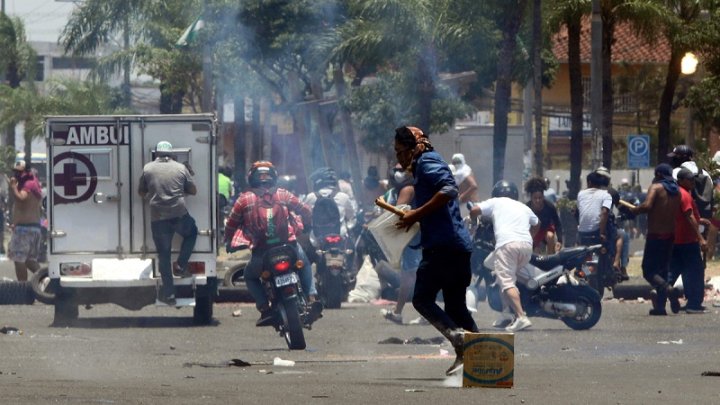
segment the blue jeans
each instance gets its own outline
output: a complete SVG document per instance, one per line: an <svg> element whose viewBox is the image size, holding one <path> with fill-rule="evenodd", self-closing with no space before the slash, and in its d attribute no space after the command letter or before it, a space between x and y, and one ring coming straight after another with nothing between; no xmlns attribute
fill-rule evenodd
<svg viewBox="0 0 720 405"><path fill-rule="evenodd" d="M172 241L175 233L179 234L183 239L181 246L180 252L177 259L178 265L182 268L186 267L195 245L198 231L195 221L189 214L183 215L185 216L151 222L151 228L153 240L158 254L158 266L162 280L162 287L161 294L166 297L175 293L171 263L171 257Z"/></svg>
<svg viewBox="0 0 720 405"><path fill-rule="evenodd" d="M262 270L263 260L263 256L267 250L264 249L260 250L256 249L252 251L250 260L246 266L244 273L245 282L248 290L254 299L258 310L265 308L269 305L266 293L259 278ZM317 292L312 274L310 263L305 253L300 244L295 244L297 249L298 259L305 263L298 273L303 291L306 298L310 295L317 295Z"/></svg>

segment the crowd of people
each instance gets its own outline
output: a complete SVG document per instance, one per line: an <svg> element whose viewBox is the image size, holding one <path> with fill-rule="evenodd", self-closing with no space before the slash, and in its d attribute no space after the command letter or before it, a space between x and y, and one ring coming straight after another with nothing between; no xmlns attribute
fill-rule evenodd
<svg viewBox="0 0 720 405"><path fill-rule="evenodd" d="M517 185L503 180L494 185L491 197L481 201L474 173L461 152L453 155L448 164L434 148L428 136L418 127L405 126L395 129L394 148L397 162L388 170L387 179L381 179L377 167L371 165L361 185L355 188L347 171L338 173L328 166L315 170L309 179L313 189L303 196L296 193L294 176L280 176L271 161L255 161L247 172L248 189L238 190L233 186L231 168L222 166L218 175L219 208L226 218L223 241L229 251L245 246L252 251L244 278L260 314L257 326L269 325L272 315L259 278L262 254L279 243L292 245L305 266L299 270L300 284L317 319L322 311L310 263L316 262L317 238L330 230L347 239L379 213L374 201L381 196L387 203L403 208L395 227L404 230L419 222L420 233L404 248L397 266L380 259L374 266L379 278L397 278L394 307L381 309L382 317L401 325L403 309L408 302L453 345L457 357L446 373L453 374L463 363L463 333L479 331L464 297L472 279L471 258L473 247L467 219L486 218L493 223L495 245L493 254L494 272L500 286L503 309L493 325L515 333L533 325L524 313L516 285L520 271L529 261L532 254L553 254L565 247L567 234L576 232L578 245L604 244L606 257L618 281L628 280L629 240L644 237L645 243L642 267L643 278L653 287L651 316L667 315L667 301L673 313L703 314L705 260L713 257L719 222L713 218L713 196L718 182L694 160L693 149L679 144L668 156L668 162L655 167L653 179L646 192L623 179L615 190L609 170L600 166L586 176L586 187L578 193L574 224L562 223L557 206L557 195L547 178L533 177L523 183L526 199L521 198ZM165 140L157 145L157 159L146 165L137 190L150 204L152 238L158 248L159 269L163 280L159 301L174 305L173 276L188 277L187 265L198 230L184 205L184 196L196 193L191 167L175 162L167 153L173 147ZM24 163L19 161L8 184L13 203L13 229L7 256L14 261L18 280L27 280L27 273L39 267L41 185ZM170 263L170 242L176 232L184 238L178 262ZM337 213L328 219L316 214L322 204L330 204ZM681 278L687 303L683 309L677 279ZM440 293L445 307L441 308L436 301Z"/></svg>

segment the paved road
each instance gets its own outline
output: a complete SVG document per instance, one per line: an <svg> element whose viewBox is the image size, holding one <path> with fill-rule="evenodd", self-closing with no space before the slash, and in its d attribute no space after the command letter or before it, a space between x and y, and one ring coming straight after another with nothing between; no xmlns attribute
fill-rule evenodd
<svg viewBox="0 0 720 405"><path fill-rule="evenodd" d="M720 351L718 347L718 313L648 317L648 303L605 301L602 320L590 331L574 332L556 320L534 319L532 329L516 334L515 388L509 389L454 389L458 382L443 375L453 358L441 355L448 345L415 345L377 344L390 337L431 339L440 335L427 325L395 325L380 318L378 305L349 303L339 310L328 311L306 335L308 350L297 352L287 351L284 341L269 328L255 328L256 311L248 304L218 304L215 308L216 324L206 327L192 327L191 309L149 307L135 313L113 305L99 305L89 310L81 309L79 322L71 328L50 328L53 307L42 305L0 307L0 324L22 328L23 335L0 335L0 404L39 404L56 403L165 404L210 403L276 404L292 402L315 404L423 404L428 403L461 404L477 403L576 404L720 403L720 377L702 377L703 371L720 371ZM484 306L474 317L486 332L494 317ZM296 361L295 367L272 366L274 357ZM250 367L225 367L232 358L250 363ZM411 308L406 309L406 320L418 316ZM238 318L231 315L238 308L243 312Z"/></svg>

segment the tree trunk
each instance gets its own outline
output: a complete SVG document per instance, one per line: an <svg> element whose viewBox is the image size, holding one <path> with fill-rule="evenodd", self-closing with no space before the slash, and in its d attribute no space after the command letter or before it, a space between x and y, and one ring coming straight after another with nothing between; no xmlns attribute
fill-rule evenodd
<svg viewBox="0 0 720 405"><path fill-rule="evenodd" d="M349 162L352 179L357 188L362 184L362 174L358 155L357 146L354 135L350 113L347 109L343 107L341 102L344 98L346 94L346 87L342 67L338 64L333 71L333 78L338 100L338 105L346 153Z"/></svg>
<svg viewBox="0 0 720 405"><path fill-rule="evenodd" d="M533 28L532 32L533 52L533 70L534 100L534 116L535 126L534 130L535 140L535 174L538 176L543 176L544 168L543 162L544 156L543 150L542 121L543 114L542 107L542 60L541 56L542 46L542 13L541 0L534 0L533 7Z"/></svg>
<svg viewBox="0 0 720 405"><path fill-rule="evenodd" d="M657 163L665 162L670 149L671 133L671 124L672 106L674 95L681 72L681 62L684 52L673 48L668 66L665 85L662 94L659 107Z"/></svg>
<svg viewBox="0 0 720 405"><path fill-rule="evenodd" d="M580 189L580 178L582 166L583 148L583 97L580 42L581 32L581 15L575 17L566 21L568 29L568 57L570 90L571 112L570 179L568 190L568 196L571 200L575 200Z"/></svg>
<svg viewBox="0 0 720 405"><path fill-rule="evenodd" d="M163 82L159 85L160 95L160 100L159 109L161 114L178 114L182 113L183 101L184 95L184 91L180 91L176 93L170 92L167 85Z"/></svg>
<svg viewBox="0 0 720 405"><path fill-rule="evenodd" d="M603 145L603 151L602 155L603 165L610 170L612 166L613 138L613 119L614 111L613 92L612 69L612 51L611 49L614 38L615 19L604 15L602 32L603 36L602 47L602 83L603 89L602 93L603 115L602 123Z"/></svg>
<svg viewBox="0 0 720 405"><path fill-rule="evenodd" d="M131 105L131 97L130 74L130 68L131 70L130 60L123 61L123 74L122 93L125 105L129 108ZM123 49L126 51L130 48L130 30L128 17L126 17L123 26Z"/></svg>
<svg viewBox="0 0 720 405"><path fill-rule="evenodd" d="M237 94L233 98L234 110L233 146L234 165L233 178L236 191L245 190L247 186L245 170L249 166L246 161L246 141L247 133L245 123L245 103L244 96Z"/></svg>
<svg viewBox="0 0 720 405"><path fill-rule="evenodd" d="M494 103L493 154L493 183L504 178L504 164L507 141L508 119L510 108L510 103L514 54L517 44L516 39L523 17L527 2L526 0L514 1L510 6L505 6L505 19L501 25L502 36L498 58L496 85Z"/></svg>
<svg viewBox="0 0 720 405"><path fill-rule="evenodd" d="M314 120L317 126L325 164L337 170L339 167L338 156L333 145L332 135L326 117L322 114L320 104L324 98L324 93L322 88L321 77L317 74L313 74L311 81L311 91L314 98L314 101L308 105L312 119Z"/></svg>
<svg viewBox="0 0 720 405"><path fill-rule="evenodd" d="M435 92L434 81L434 72L436 72L435 61L435 52L431 46L427 46L421 57L420 61L417 65L418 82L417 89L417 97L419 120L417 124L419 128L427 134L431 133L431 123L432 101Z"/></svg>
<svg viewBox="0 0 720 405"><path fill-rule="evenodd" d="M313 169L312 165L311 146L307 138L307 129L305 117L305 109L302 105L303 93L302 83L296 73L290 72L288 75L288 81L290 89L290 99L293 122L293 128L294 134L297 138L300 146L301 158L301 164L303 168L304 179L300 179L300 174L298 174L298 182L299 192L301 192L303 184L308 192L313 190L310 181L310 175Z"/></svg>

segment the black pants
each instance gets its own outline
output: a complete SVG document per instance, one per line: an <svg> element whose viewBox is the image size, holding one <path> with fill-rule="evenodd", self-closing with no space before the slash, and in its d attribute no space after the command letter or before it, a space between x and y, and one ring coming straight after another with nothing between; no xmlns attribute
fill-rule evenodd
<svg viewBox="0 0 720 405"><path fill-rule="evenodd" d="M643 277L652 287L656 289L658 305L664 307L667 297L666 290L668 286L667 278L669 273L669 267L673 246L673 241L672 237L662 239L653 237L649 235L646 241L644 250L642 263Z"/></svg>
<svg viewBox="0 0 720 405"><path fill-rule="evenodd" d="M466 330L476 332L478 328L466 306L465 299L465 293L471 279L470 257L472 253L454 249L423 249L422 260L417 271L417 277L412 301L415 309L444 335L450 330L460 327ZM445 309L441 309L436 303L436 296L441 289L443 293Z"/></svg>

